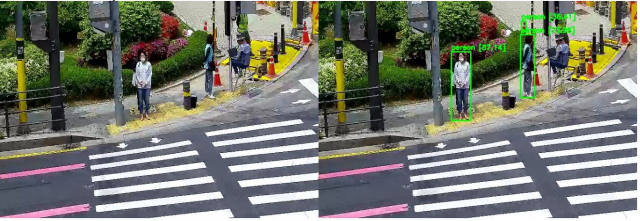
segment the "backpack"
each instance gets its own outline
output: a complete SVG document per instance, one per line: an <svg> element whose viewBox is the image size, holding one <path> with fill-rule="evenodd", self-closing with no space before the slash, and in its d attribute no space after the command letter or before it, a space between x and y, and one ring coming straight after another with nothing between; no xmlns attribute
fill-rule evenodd
<svg viewBox="0 0 640 221"><path fill-rule="evenodd" d="M212 56L212 58L211 61L208 61L208 58L212 51L213 51L213 47L209 47L204 58L204 63L206 63L208 67L207 71L208 70L211 70L209 71L215 70L215 63L212 61L214 60Z"/></svg>

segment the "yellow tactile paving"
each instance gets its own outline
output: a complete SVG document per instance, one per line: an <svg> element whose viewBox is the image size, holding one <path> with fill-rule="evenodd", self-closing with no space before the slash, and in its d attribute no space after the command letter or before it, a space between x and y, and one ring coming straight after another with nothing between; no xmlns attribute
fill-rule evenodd
<svg viewBox="0 0 640 221"><path fill-rule="evenodd" d="M610 64L619 52L619 50L616 50L610 47L605 47L605 55L597 55L597 63L593 63L593 70L595 75L600 74L605 67ZM571 53L576 57L578 56L580 47L584 47L587 51L587 56L591 48L591 42L585 41L571 41L570 48ZM580 61L576 59L570 59L568 66L573 67L580 65ZM590 79L581 75L578 80L584 80L588 81ZM547 65L547 59L540 62L540 65ZM576 78L576 75L572 75L572 78Z"/></svg>
<svg viewBox="0 0 640 221"><path fill-rule="evenodd" d="M4 160L20 158L36 156L47 155L62 153L69 152L86 150L88 148L86 147L77 147L79 148L65 149L61 150L49 151L34 153L22 154L7 156L0 156L0 160Z"/></svg>
<svg viewBox="0 0 640 221"><path fill-rule="evenodd" d="M140 121L140 119L135 116L135 120L129 122L124 125L119 127L114 124L107 125L108 134L115 135L127 131L136 131L146 126L166 122L188 116L192 116L203 112L215 106L217 106L227 102L245 93L247 88L241 87L233 93L226 91L218 94L215 99L205 99L198 101L198 105L195 109L187 110L186 111L182 105L177 105L173 102L169 102L161 104L156 107L157 112L149 115L150 120Z"/></svg>
<svg viewBox="0 0 640 221"><path fill-rule="evenodd" d="M367 151L355 153L339 154L334 155L324 156L319 157L320 160L334 159L337 158L349 157L356 156L374 154L387 152L396 151L400 151L406 149L405 147L395 147L397 148L385 149L378 150L372 151Z"/></svg>
<svg viewBox="0 0 640 221"><path fill-rule="evenodd" d="M476 124L507 116L515 115L531 108L561 94L562 88L559 88L552 92L538 92L536 95L536 99L529 99L521 100L516 103L516 107L508 110L503 110L501 106L497 106L492 102L488 102L475 105L476 112L472 113L472 121L456 122L447 122L442 126L436 126L433 124L426 125L425 128L428 134L433 135L445 131L455 131L465 126Z"/></svg>

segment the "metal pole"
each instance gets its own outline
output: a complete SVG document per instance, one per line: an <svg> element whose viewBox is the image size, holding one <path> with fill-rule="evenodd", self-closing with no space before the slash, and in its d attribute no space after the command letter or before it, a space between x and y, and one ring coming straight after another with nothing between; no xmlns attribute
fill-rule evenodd
<svg viewBox="0 0 640 221"><path fill-rule="evenodd" d="M21 93L26 91L26 67L24 57L24 47L23 28L23 24L22 1L17 2L16 20L16 24L17 66L18 80L17 78L18 86L18 99L23 100L27 99L27 93ZM27 124L28 120L27 109L27 101L19 101L19 109L21 112L19 116L19 125L17 133L20 135L30 133L30 129ZM7 138L9 135L7 131ZM6 107L9 104L5 104Z"/></svg>
<svg viewBox="0 0 640 221"><path fill-rule="evenodd" d="M233 47L232 42L233 34L232 29L233 31L233 24L236 22L233 22L233 17L230 12L229 14L225 15L229 17L230 25L230 30L228 31L229 35L229 49L231 50ZM234 91L233 80L233 76L231 62L231 58L229 54L229 64L228 62L229 70L229 91L233 92ZM235 2L233 1L232 0L230 8L231 7L235 7ZM237 51L237 53L240 53L240 51ZM243 76L237 76L240 77L245 77Z"/></svg>
<svg viewBox="0 0 640 221"><path fill-rule="evenodd" d="M548 87L548 91L552 91L553 89L551 83L552 82L551 75L552 70L550 65L550 61L551 55L548 55L547 63L548 71L547 77L548 81L547 83ZM547 37L547 52L549 48L550 49L551 34L549 32L549 34Z"/></svg>
<svg viewBox="0 0 640 221"><path fill-rule="evenodd" d="M277 32L275 32L274 35L274 43L272 51L273 52L272 54L274 59L274 63L278 63L278 50L279 52L278 45L278 39Z"/></svg>
<svg viewBox="0 0 640 221"><path fill-rule="evenodd" d="M611 1L610 5L610 9L611 27L610 36L614 37L618 36L617 35L616 27L617 29L616 22L616 3L615 1Z"/></svg>
<svg viewBox="0 0 640 221"><path fill-rule="evenodd" d="M115 1L110 1L111 15L111 20L114 26L113 34L112 57L113 70L114 80L114 95L116 124L119 126L123 126L126 122L124 111L124 107L122 103L123 97L122 73L121 58L122 54L121 50L120 37L120 24L119 7L119 3Z"/></svg>
<svg viewBox="0 0 640 221"><path fill-rule="evenodd" d="M384 131L384 125L382 107L382 97L377 95L383 94L380 88L379 77L378 54L378 34L376 16L376 1L370 1L365 3L365 10L367 22L367 38L370 44L370 49L368 53L369 87L374 89L369 90L369 107L380 107L376 108L370 109L371 131Z"/></svg>
<svg viewBox="0 0 640 221"><path fill-rule="evenodd" d="M298 30L297 33L301 34L303 29L304 10L304 7L305 1L297 1L297 13L298 13L296 22Z"/></svg>
<svg viewBox="0 0 640 221"><path fill-rule="evenodd" d="M48 3L47 10L49 21L49 38L53 44L53 50L49 53L50 75L50 83L51 87L61 87L60 66L60 47L59 34L58 11L58 1L53 1ZM63 108L51 108L52 120L60 120L52 122L52 131L62 131L66 130L66 126L64 110ZM57 89L51 90L51 106L63 107L62 89ZM121 64L121 59L118 59L118 64Z"/></svg>
<svg viewBox="0 0 640 221"><path fill-rule="evenodd" d="M531 1L531 15L533 18L534 12L534 1ZM534 27L534 24L535 20L532 20L531 23L531 28L533 31Z"/></svg>
<svg viewBox="0 0 640 221"><path fill-rule="evenodd" d="M297 5L298 7L297 1L293 1L291 7L292 5L292 36L296 36L298 35L297 30L298 29L297 22L298 13L297 12L298 10Z"/></svg>
<svg viewBox="0 0 640 221"><path fill-rule="evenodd" d="M433 102L434 124L437 126L441 126L444 124L443 109L440 98L441 98L440 68L439 39L439 24L437 6L437 1L429 1L429 17L433 19L434 27L432 35L431 50L431 64L432 84Z"/></svg>
<svg viewBox="0 0 640 221"><path fill-rule="evenodd" d="M342 32L341 13L341 2L336 2L334 14L334 28L335 36L334 34L335 49L336 83L337 100L344 100L347 94L343 93L345 89L344 80L344 72L343 49ZM338 115L338 125L335 132L339 135L349 133L349 128L345 125L346 119L346 113L342 112L346 110L346 106L345 101L338 101L337 106L339 112Z"/></svg>

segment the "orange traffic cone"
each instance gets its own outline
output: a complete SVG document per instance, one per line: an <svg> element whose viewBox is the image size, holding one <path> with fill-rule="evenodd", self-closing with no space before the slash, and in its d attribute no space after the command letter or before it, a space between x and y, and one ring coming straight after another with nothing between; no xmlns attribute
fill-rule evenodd
<svg viewBox="0 0 640 221"><path fill-rule="evenodd" d="M221 87L222 85L220 76L219 71L219 70L217 67L215 71L214 80L214 87ZM216 63L216 67L219 66Z"/></svg>
<svg viewBox="0 0 640 221"><path fill-rule="evenodd" d="M590 57L588 61L588 66L586 76L587 77L591 79L591 78L595 77L594 73L593 68L592 58Z"/></svg>
<svg viewBox="0 0 640 221"><path fill-rule="evenodd" d="M207 32L207 28L208 24L207 26L207 21L205 21L204 24L204 31Z"/></svg>
<svg viewBox="0 0 640 221"><path fill-rule="evenodd" d="M307 27L306 24L306 20L303 25L303 40L302 44L305 45L309 45L311 43L310 40L308 33Z"/></svg>
<svg viewBox="0 0 640 221"><path fill-rule="evenodd" d="M542 85L539 80L538 75L536 72L535 77L535 82L536 86L542 86Z"/></svg>
<svg viewBox="0 0 640 221"><path fill-rule="evenodd" d="M622 31L621 44L623 45L627 45L629 43L629 39L628 39L625 27L624 20L622 23Z"/></svg>
<svg viewBox="0 0 640 221"><path fill-rule="evenodd" d="M276 77L275 68L274 59L272 54L272 57L270 59L269 64L267 77L271 78L272 79Z"/></svg>

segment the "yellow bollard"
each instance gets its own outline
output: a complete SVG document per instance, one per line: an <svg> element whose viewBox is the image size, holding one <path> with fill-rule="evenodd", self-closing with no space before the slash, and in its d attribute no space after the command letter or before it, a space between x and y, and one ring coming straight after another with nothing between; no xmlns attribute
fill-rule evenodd
<svg viewBox="0 0 640 221"><path fill-rule="evenodd" d="M297 1L293 1L292 4L292 24L293 22L292 26L294 30L297 29Z"/></svg>
<svg viewBox="0 0 640 221"><path fill-rule="evenodd" d="M318 35L319 33L319 5L318 1L313 1L312 4L312 15L313 35Z"/></svg>
<svg viewBox="0 0 640 221"><path fill-rule="evenodd" d="M18 53L17 62L17 68L18 80L17 78L18 86L18 93L19 91L18 98L19 100L23 100L27 99L27 93L21 93L26 91L26 75L24 55L24 38L16 38L16 43L19 49ZM28 117L26 112L27 108L27 104L26 101L19 101L19 109L21 112L19 115L19 121L21 125L26 124L28 120Z"/></svg>
<svg viewBox="0 0 640 221"><path fill-rule="evenodd" d="M346 97L345 92L344 94L345 88L344 63L342 51L343 51L343 42L342 38L334 38L336 51L335 59L336 73L336 94L338 100L344 100ZM336 134L345 134L349 133L349 128L345 125L346 121L346 112L342 112L346 110L346 105L345 101L338 101L337 105L339 113L338 114L338 126L336 129Z"/></svg>
<svg viewBox="0 0 640 221"><path fill-rule="evenodd" d="M616 16L616 3L615 1L611 1L610 7L611 21L611 29L615 30L616 28L616 22L615 24Z"/></svg>
<svg viewBox="0 0 640 221"><path fill-rule="evenodd" d="M637 2L635 1L631 1L630 4L630 15L631 21L631 34L633 35L637 34Z"/></svg>

